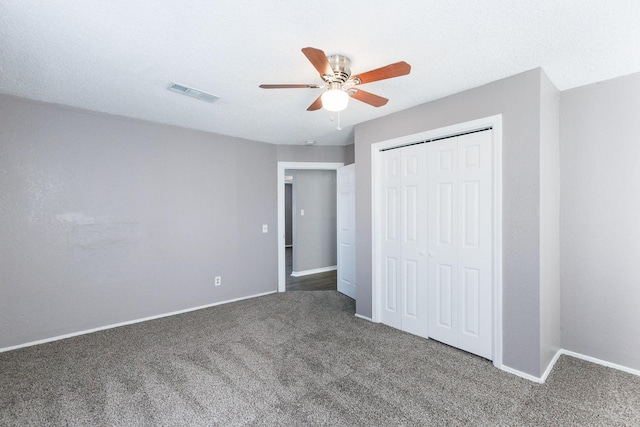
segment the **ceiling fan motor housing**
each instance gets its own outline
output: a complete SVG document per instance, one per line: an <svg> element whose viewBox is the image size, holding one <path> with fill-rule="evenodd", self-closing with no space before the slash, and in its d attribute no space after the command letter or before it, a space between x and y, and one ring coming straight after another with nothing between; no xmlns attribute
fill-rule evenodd
<svg viewBox="0 0 640 427"><path fill-rule="evenodd" d="M348 57L341 55L329 55L327 59L331 67L334 72L334 76L323 76L326 82L330 83L333 82L344 84L348 80L351 75L350 64L350 60Z"/></svg>

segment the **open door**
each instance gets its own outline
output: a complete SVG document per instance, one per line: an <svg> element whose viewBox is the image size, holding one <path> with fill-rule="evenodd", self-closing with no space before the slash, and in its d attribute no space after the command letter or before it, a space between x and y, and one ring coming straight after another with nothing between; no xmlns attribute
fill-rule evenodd
<svg viewBox="0 0 640 427"><path fill-rule="evenodd" d="M356 297L355 268L355 164L351 164L337 169L337 290L355 300Z"/></svg>

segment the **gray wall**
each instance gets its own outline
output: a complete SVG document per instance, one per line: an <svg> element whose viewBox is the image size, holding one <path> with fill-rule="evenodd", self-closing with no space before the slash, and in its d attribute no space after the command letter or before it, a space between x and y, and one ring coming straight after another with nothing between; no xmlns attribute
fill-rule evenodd
<svg viewBox="0 0 640 427"><path fill-rule="evenodd" d="M561 94L561 213L562 342L563 348L635 369L640 371L640 275L637 270L640 259L640 72L632 75L566 91Z"/></svg>
<svg viewBox="0 0 640 427"><path fill-rule="evenodd" d="M503 114L503 364L535 376L540 376L540 217L540 125L541 69L536 69L359 125L355 129L356 189L356 214L358 219L356 228L357 262L357 313L367 317L371 317L371 167L371 143L499 114Z"/></svg>
<svg viewBox="0 0 640 427"><path fill-rule="evenodd" d="M347 165L355 163L355 144L351 144L344 147L345 149L345 153L344 164Z"/></svg>
<svg viewBox="0 0 640 427"><path fill-rule="evenodd" d="M262 223L276 231L276 146L44 104L0 95L0 320L0 348L69 333L269 291L277 290L276 233L262 234ZM222 275L222 287L212 286L215 275Z"/></svg>
<svg viewBox="0 0 640 427"><path fill-rule="evenodd" d="M318 146L288 145L277 145L277 162L328 162L345 163L349 158L349 153L353 151L353 146Z"/></svg>
<svg viewBox="0 0 640 427"><path fill-rule="evenodd" d="M294 272L303 271L326 267L335 266L337 262L336 236L337 232L336 215L336 172L332 170L295 170L293 189L294 219L293 268ZM304 216L300 214L303 208Z"/></svg>
<svg viewBox="0 0 640 427"><path fill-rule="evenodd" d="M544 73L541 74L541 127L540 140L540 319L541 323L540 340L541 347L540 354L540 365L542 370L549 365L557 352L561 347L561 299L559 245L560 176L560 136L559 132L560 100L560 93Z"/></svg>

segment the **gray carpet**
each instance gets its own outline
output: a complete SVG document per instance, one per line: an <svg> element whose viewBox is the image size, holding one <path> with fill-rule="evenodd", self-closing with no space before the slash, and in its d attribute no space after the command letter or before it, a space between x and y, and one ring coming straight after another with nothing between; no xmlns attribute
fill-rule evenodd
<svg viewBox="0 0 640 427"><path fill-rule="evenodd" d="M381 325L355 318L353 301L333 291L276 294L0 354L0 425L192 425L341 425L358 426L423 425L630 425L640 426L640 377L564 356L559 361L544 386L495 369L490 362L436 342L422 339Z"/></svg>

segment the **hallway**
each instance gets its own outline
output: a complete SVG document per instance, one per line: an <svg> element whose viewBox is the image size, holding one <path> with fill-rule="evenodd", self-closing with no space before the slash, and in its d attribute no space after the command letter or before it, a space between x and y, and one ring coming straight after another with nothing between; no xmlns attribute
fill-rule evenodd
<svg viewBox="0 0 640 427"><path fill-rule="evenodd" d="M286 291L306 291L329 290L337 290L337 270L299 277L291 277L293 258L293 249L290 247L286 247Z"/></svg>

